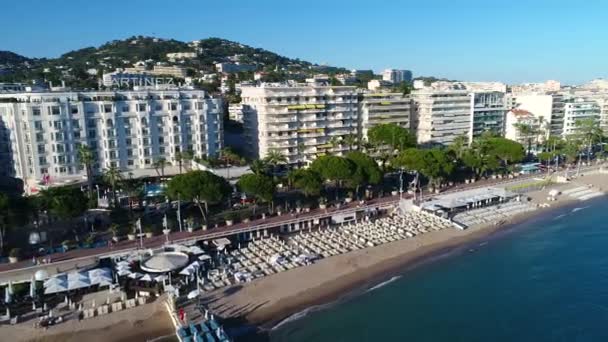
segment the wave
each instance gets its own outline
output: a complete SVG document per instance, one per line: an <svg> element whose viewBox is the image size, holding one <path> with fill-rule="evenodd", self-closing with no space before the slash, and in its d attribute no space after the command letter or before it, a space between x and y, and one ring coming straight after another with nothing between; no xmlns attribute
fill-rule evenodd
<svg viewBox="0 0 608 342"><path fill-rule="evenodd" d="M387 285L401 278L401 276L393 276L393 277L386 281L379 283L379 284L372 287L367 290L366 293L378 289Z"/></svg>
<svg viewBox="0 0 608 342"><path fill-rule="evenodd" d="M314 310L314 309L318 308L317 306L313 306L291 315L278 323L270 329L271 331L277 329L286 324L300 319L304 317Z"/></svg>
<svg viewBox="0 0 608 342"><path fill-rule="evenodd" d="M552 220L557 220L562 218L566 216L566 214L562 214L557 216Z"/></svg>
<svg viewBox="0 0 608 342"><path fill-rule="evenodd" d="M584 206L586 207L579 207L572 209L571 213L572 211L572 213L585 209L590 207L588 206Z"/></svg>

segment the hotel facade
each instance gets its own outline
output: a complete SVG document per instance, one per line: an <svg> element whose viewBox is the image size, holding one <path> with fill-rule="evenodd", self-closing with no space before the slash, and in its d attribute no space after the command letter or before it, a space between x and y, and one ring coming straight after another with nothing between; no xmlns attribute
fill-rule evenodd
<svg viewBox="0 0 608 342"><path fill-rule="evenodd" d="M96 173L110 167L117 167L123 171L132 171L152 168L155 161L163 157L168 163L175 163L180 152L191 151L194 157L216 156L223 145L222 100L209 97L206 92L198 90L175 90L112 91L92 92L40 92L0 93L0 174L20 178L29 183L49 178L53 181L83 178L85 171L78 158L79 145L87 145L93 152L95 163L93 168Z"/></svg>

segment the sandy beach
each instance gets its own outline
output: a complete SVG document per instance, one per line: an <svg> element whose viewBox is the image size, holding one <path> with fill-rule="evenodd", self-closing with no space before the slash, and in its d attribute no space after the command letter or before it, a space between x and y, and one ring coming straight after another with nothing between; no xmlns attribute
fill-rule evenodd
<svg viewBox="0 0 608 342"><path fill-rule="evenodd" d="M154 302L123 311L82 321L72 320L56 326L51 327L47 330L32 327L33 321L11 326L5 326L1 328L1 336L0 340L5 341L60 342L75 342L79 341L96 342L119 341L123 342L132 341L145 341L164 336L175 334L175 330L167 312L164 307L162 299Z"/></svg>
<svg viewBox="0 0 608 342"><path fill-rule="evenodd" d="M312 265L274 274L245 284L241 284L208 293L205 298L213 311L223 317L237 317L257 326L270 327L291 315L312 306L332 302L355 290L376 284L387 279L393 274L404 271L436 256L450 252L457 248L487 237L514 224L540 214L570 204L583 203L561 194L556 201L547 202L548 192L552 189L562 190L584 185L593 185L596 190L608 187L608 175L594 174L584 175L572 183L551 185L544 189L526 194L534 204L548 203L550 207L519 215L499 226L480 225L471 227L465 230L451 229L430 232L423 235L378 246L355 251L323 259Z"/></svg>

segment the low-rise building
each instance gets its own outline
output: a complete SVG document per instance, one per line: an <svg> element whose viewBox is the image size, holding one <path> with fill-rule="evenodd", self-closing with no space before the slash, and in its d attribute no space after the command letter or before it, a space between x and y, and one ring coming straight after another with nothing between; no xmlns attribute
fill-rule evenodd
<svg viewBox="0 0 608 342"><path fill-rule="evenodd" d="M402 82L411 82L412 80L412 72L409 70L387 69L383 71L382 78L385 81L389 82L393 84L398 84Z"/></svg>

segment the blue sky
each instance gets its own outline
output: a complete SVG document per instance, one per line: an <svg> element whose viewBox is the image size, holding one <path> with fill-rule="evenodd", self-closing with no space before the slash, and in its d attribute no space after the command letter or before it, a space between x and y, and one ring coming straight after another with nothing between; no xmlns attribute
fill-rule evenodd
<svg viewBox="0 0 608 342"><path fill-rule="evenodd" d="M121 1L29 0L5 1L0 30L0 50L9 50L32 57L55 57L67 51L140 34L187 41L214 36L228 39L314 62L354 68L381 70L388 67L411 69L415 75L430 75L465 80L494 80L508 82L526 82L557 79L565 83L580 83L596 77L608 77L608 23L604 15L608 12L608 3L594 0L574 1L516 0L495 2L472 0L365 1L215 0L181 1L133 0Z"/></svg>

